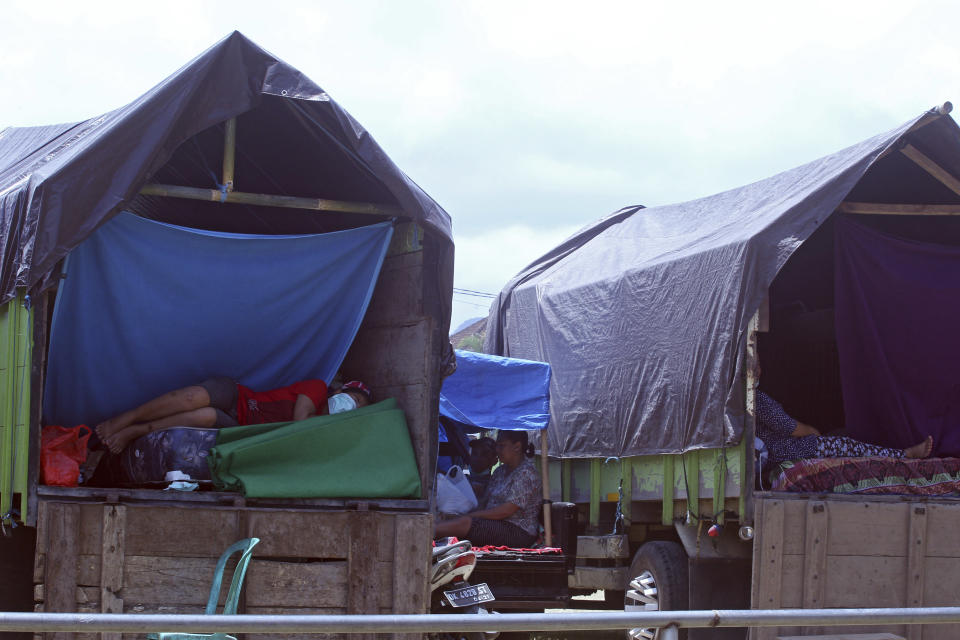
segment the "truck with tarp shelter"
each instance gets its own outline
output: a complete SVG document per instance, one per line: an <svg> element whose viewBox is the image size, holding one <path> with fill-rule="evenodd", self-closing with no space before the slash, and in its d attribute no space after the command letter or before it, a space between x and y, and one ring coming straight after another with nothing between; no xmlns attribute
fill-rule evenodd
<svg viewBox="0 0 960 640"><path fill-rule="evenodd" d="M889 131L821 159L739 188L682 204L624 208L585 228L521 271L497 296L487 321L485 352L547 362L552 366L549 444L552 497L579 503L585 532L607 541L581 553L570 588L604 588L613 606L674 609L956 606L960 547L954 534L960 522L960 479L955 458L960 454L960 419L955 364L960 346L954 330L960 287L960 133L947 103ZM756 389L761 354L763 388L801 422L842 428L848 437L902 449L932 434L935 449L930 460L842 458L794 461L759 473L755 469ZM947 626L893 626L860 630L897 633L908 638L948 638L954 634ZM736 630L689 630L689 637L741 637ZM751 632L757 639L811 631L770 628ZM653 630L633 630L634 637L652 636Z"/></svg>
<svg viewBox="0 0 960 640"><path fill-rule="evenodd" d="M439 395L442 377L453 369L454 357L447 338L452 290L453 247L449 215L394 164L366 130L313 81L235 31L129 105L80 123L0 129L0 513L6 530L21 524L2 545L36 539L25 587L38 611L201 613L216 557L234 541L255 536L262 540L249 569L240 611L266 613L425 613ZM338 370L369 385L375 402L395 402L401 425L388 440L367 436L313 444L307 458L331 448L381 460L334 474L305 473L273 463L270 474L288 474L280 485L256 483L258 468L241 473L233 491L178 492L118 484L53 487L40 483L41 427L95 423L165 391L218 373L267 389L312 377L329 381ZM394 473L407 474L389 490L380 479Z"/></svg>

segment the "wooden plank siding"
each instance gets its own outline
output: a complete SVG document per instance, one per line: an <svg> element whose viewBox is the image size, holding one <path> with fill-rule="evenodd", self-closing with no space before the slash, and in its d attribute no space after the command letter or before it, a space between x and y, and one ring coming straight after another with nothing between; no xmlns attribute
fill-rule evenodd
<svg viewBox="0 0 960 640"><path fill-rule="evenodd" d="M957 606L960 589L960 545L955 534L960 526L960 504L858 495L857 500L827 496L798 496L768 494L756 497L752 608L827 608ZM885 625L881 626L786 627L751 630L751 639L806 634L871 633L888 632L913 640L937 640L956 637L952 625Z"/></svg>
<svg viewBox="0 0 960 640"><path fill-rule="evenodd" d="M428 514L366 510L262 509L246 507L176 506L55 501L41 499L39 505L37 550L34 574L36 610L54 612L203 613L216 563L223 550L242 537L260 537L248 569L240 613L424 613L428 610L427 573L429 566L432 519ZM137 634L61 634L56 634L57 640L80 639L129 640ZM219 599L222 605L236 559L228 565ZM246 634L246 640L277 640L276 634Z"/></svg>
<svg viewBox="0 0 960 640"><path fill-rule="evenodd" d="M431 439L431 432L435 433L439 386L433 382L438 374L436 322L428 313L424 291L426 280L423 250L388 256L384 262L362 324L340 369L346 378L363 380L371 389L375 401L393 396L405 413L419 469L424 500L429 498L433 477L435 446Z"/></svg>

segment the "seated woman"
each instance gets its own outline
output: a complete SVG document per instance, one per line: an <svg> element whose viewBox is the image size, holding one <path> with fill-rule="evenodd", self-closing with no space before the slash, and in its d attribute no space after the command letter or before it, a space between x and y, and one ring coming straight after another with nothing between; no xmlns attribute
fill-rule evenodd
<svg viewBox="0 0 960 640"><path fill-rule="evenodd" d="M112 453L118 454L133 440L148 433L176 427L227 427L241 425L304 420L315 415L334 414L369 405L371 394L369 388L360 381L347 382L337 393L328 395L326 384L320 380L308 380L265 392L257 392L227 377L213 377L199 384L169 392L97 425L96 434Z"/></svg>
<svg viewBox="0 0 960 640"><path fill-rule="evenodd" d="M525 431L508 431L500 430L496 442L496 453L501 464L493 473L477 511L453 519L436 522L435 537L455 536L462 539L467 539L477 546L493 545L521 548L528 547L537 539L539 532L539 514L542 498L542 485L539 473L530 460L534 453Z"/></svg>
<svg viewBox="0 0 960 640"><path fill-rule="evenodd" d="M933 438L929 436L921 442L905 449L894 449L866 443L844 436L822 436L816 428L798 421L787 414L779 403L763 392L758 390L756 396L757 437L761 439L768 449L770 457L769 464L777 464L784 461L808 458L880 456L898 458L926 458L932 453Z"/></svg>

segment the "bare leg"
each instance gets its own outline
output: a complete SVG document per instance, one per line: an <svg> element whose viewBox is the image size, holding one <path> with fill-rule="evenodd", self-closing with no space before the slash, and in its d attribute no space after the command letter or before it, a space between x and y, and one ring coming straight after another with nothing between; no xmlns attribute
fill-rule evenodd
<svg viewBox="0 0 960 640"><path fill-rule="evenodd" d="M932 436L927 436L927 438L921 442L908 448L904 449L904 457L909 458L926 458L932 453L933 441Z"/></svg>
<svg viewBox="0 0 960 640"><path fill-rule="evenodd" d="M150 401L136 408L123 413L97 425L95 430L102 441L107 442L112 435L134 424L146 422L210 406L211 399L205 387L195 385L169 392Z"/></svg>
<svg viewBox="0 0 960 640"><path fill-rule="evenodd" d="M135 439L154 431L160 431L175 427L213 427L216 422L216 411L211 407L205 407L168 416L147 422L132 424L108 436L104 441L112 453L119 454Z"/></svg>
<svg viewBox="0 0 960 640"><path fill-rule="evenodd" d="M472 519L468 516L462 516L449 520L444 520L440 521L435 524L435 532L434 537L441 538L439 537L455 536L462 539L466 536L472 523Z"/></svg>

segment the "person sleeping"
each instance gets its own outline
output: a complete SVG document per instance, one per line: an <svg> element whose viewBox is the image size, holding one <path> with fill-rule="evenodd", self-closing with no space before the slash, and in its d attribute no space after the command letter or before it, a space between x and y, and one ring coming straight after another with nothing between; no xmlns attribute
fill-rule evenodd
<svg viewBox="0 0 960 640"><path fill-rule="evenodd" d="M347 382L339 391L329 395L326 383L321 380L307 380L269 391L255 391L228 377L219 376L208 379L200 383L169 392L98 424L95 428L96 435L112 453L119 454L133 440L149 433L177 427L228 427L242 425L304 420L315 415L335 414L368 405L371 399L370 389L360 381Z"/></svg>
<svg viewBox="0 0 960 640"><path fill-rule="evenodd" d="M480 500L478 510L453 519L440 521L435 526L435 537L455 536L462 539L468 539L476 546L492 545L525 548L534 543L539 535L539 514L542 498L542 487L540 474L530 460L534 453L525 431L510 431L500 430L496 440L496 453L501 464L492 474L483 496Z"/></svg>
<svg viewBox="0 0 960 640"><path fill-rule="evenodd" d="M756 394L756 413L757 437L762 440L769 452L769 464L776 464L790 460L810 458L879 456L897 458L926 458L931 454L933 446L932 436L928 436L919 443L905 449L889 448L863 442L844 436L823 436L818 429L803 423L789 416L780 404L765 393L758 390Z"/></svg>

